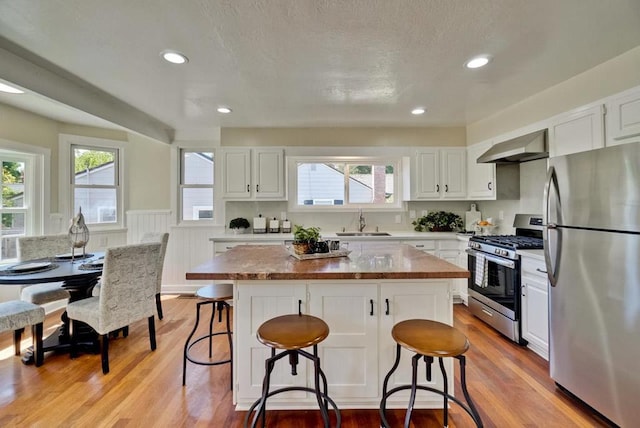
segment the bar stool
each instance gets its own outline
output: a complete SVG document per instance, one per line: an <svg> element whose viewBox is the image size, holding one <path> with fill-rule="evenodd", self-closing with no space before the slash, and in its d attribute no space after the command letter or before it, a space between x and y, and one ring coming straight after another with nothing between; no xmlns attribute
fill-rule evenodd
<svg viewBox="0 0 640 428"><path fill-rule="evenodd" d="M233 389L233 355L232 334L229 315L230 311L230 305L226 302L233 299L233 284L214 284L198 289L194 295L203 301L197 303L196 322L184 345L183 364L183 386L186 385L186 371L187 361L200 365L214 366L229 363L231 368L230 371L230 388ZM227 335L230 350L228 359L215 361L211 361L213 350L212 342L214 337L222 334ZM208 333L191 341L198 327L200 320L200 310L203 305L210 305L212 307ZM208 339L209 343L209 360L203 360L192 357L190 353L193 346L202 341ZM222 314L223 308L226 312L226 330L219 332L213 332L213 325L217 308L218 314L218 322L222 322Z"/></svg>
<svg viewBox="0 0 640 428"><path fill-rule="evenodd" d="M405 417L404 427L408 428L415 400L417 389L434 392L444 397L444 427L448 427L448 400L452 400L459 405L471 416L477 427L483 427L480 416L475 407L467 390L465 368L466 363L464 353L469 349L469 342L465 335L449 325L431 320L413 319L397 323L392 330L392 336L397 343L396 352L396 358L393 366L384 379L383 388L383 394L379 409L383 428L390 427L385 415L386 411L386 401L391 395L399 391L409 389L411 390L408 408ZM416 353L412 358L412 385L403 385L387 391L388 381L399 365L401 351L401 347ZM447 376L443 361L443 357L452 357L459 360L462 391L468 404L468 406L448 393L448 387ZM437 356L444 381L444 388L441 390L417 384L417 370L418 362L422 357L426 364L426 380L431 381L431 365Z"/></svg>
<svg viewBox="0 0 640 428"><path fill-rule="evenodd" d="M249 416L256 408L251 427L255 427L258 420L262 414L262 427L265 427L266 415L266 402L268 398L279 393L290 391L305 391L315 393L322 416L325 428L330 428L328 407L329 403L336 414L336 426L341 427L341 414L336 404L327 394L327 382L326 377L320 366L320 360L317 353L317 344L323 341L329 334L329 326L322 320L313 316L301 314L294 314L276 317L265 322L257 330L257 337L258 341L271 348L271 357L265 361L265 376L263 382L263 389L261 398L252 404L245 416L244 427L248 427ZM295 386L281 388L270 392L270 377L276 362L288 355L292 375L297 375L297 366L300 355L312 361L314 365L314 388ZM313 347L313 353L307 352L301 348ZM320 389L320 378L322 379L323 390ZM276 355L276 348L283 351Z"/></svg>

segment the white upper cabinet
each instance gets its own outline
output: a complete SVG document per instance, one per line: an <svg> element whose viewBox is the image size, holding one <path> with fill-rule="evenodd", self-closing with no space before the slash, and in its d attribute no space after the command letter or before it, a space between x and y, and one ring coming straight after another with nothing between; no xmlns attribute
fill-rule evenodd
<svg viewBox="0 0 640 428"><path fill-rule="evenodd" d="M284 154L283 149L259 148L252 149L226 149L222 152L223 159L222 163L223 173L223 197L227 199L267 199L280 200L286 198L285 183Z"/></svg>
<svg viewBox="0 0 640 428"><path fill-rule="evenodd" d="M604 147L604 108L603 104L595 104L597 105L582 107L559 115L552 118L549 128L549 153L550 157L562 156L574 153L582 152Z"/></svg>
<svg viewBox="0 0 640 428"><path fill-rule="evenodd" d="M607 138L606 145L610 146L635 142L640 142L640 86L629 91L624 92L609 99L606 104L607 108Z"/></svg>
<svg viewBox="0 0 640 428"><path fill-rule="evenodd" d="M491 148L492 144L490 140L467 147L467 199L475 200L482 199L496 199L496 180L496 166L492 163L476 163L477 158Z"/></svg>
<svg viewBox="0 0 640 428"><path fill-rule="evenodd" d="M466 148L448 148L444 149L432 148L425 148L416 153L415 161L411 176L411 199L464 199L466 195Z"/></svg>

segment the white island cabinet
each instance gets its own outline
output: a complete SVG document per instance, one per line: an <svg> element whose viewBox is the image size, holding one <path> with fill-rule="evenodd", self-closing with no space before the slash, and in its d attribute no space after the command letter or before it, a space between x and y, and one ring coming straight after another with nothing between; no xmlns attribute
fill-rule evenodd
<svg viewBox="0 0 640 428"><path fill-rule="evenodd" d="M296 313L310 314L321 318L329 325L330 334L318 347L323 370L327 376L329 393L341 409L356 408L378 408L381 397L382 381L392 365L395 354L395 345L390 331L397 322L413 318L433 319L451 325L453 321L451 286L453 279L468 277L468 271L406 245L373 245L360 245L347 257L302 261L289 256L284 247L256 246L238 246L187 273L187 279L234 280L234 400L237 410L246 410L261 394L265 360L270 354L271 349L257 341L256 331L263 322L280 315ZM301 358L297 376L292 376L290 367L285 360L277 364L271 382L271 388L290 386L313 386L313 378L310 363ZM306 392L294 391L269 398L269 409L317 409L316 397ZM402 362L389 387L410 382L410 352L404 352ZM421 393L416 402L418 408L442 408L442 398L434 394ZM406 408L407 395L398 393L388 401L388 408ZM429 386L441 388L443 380L436 369ZM446 361L447 370L452 373L452 361ZM449 389L453 390L453 376L449 376Z"/></svg>

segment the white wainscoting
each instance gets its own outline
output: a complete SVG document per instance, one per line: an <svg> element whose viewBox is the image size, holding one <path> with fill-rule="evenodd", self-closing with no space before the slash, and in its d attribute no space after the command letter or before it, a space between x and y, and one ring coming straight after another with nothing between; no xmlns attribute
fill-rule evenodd
<svg viewBox="0 0 640 428"><path fill-rule="evenodd" d="M127 212L127 242L138 242L144 233L151 232L170 232L163 274L163 293L180 293L187 294L192 293L202 286L210 283L210 281L187 281L184 276L188 270L213 257L213 245L210 239L212 232L211 227L198 225L192 226L172 225L172 212L168 210L139 210Z"/></svg>

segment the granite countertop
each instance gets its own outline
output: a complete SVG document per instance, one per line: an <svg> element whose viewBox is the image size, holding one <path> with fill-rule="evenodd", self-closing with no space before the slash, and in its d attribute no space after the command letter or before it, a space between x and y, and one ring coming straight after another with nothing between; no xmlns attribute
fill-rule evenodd
<svg viewBox="0 0 640 428"><path fill-rule="evenodd" d="M364 244L352 247L348 257L340 257L306 260L299 260L289 254L286 246L240 245L208 261L186 273L187 280L281 280L348 279L418 279L441 278L469 278L469 271L405 244Z"/></svg>

